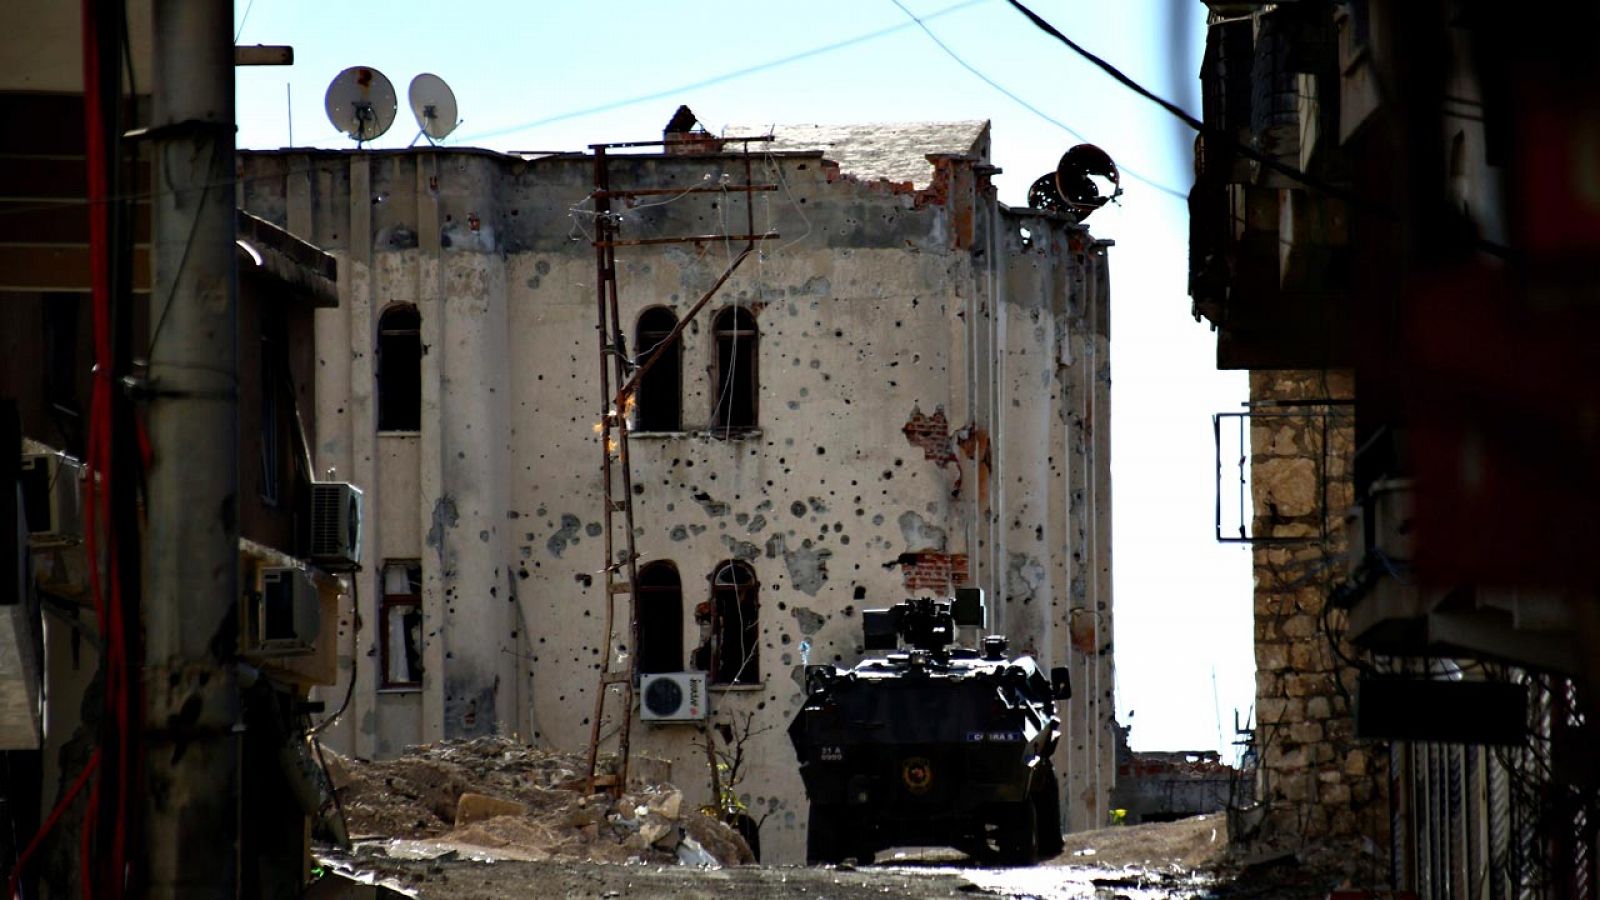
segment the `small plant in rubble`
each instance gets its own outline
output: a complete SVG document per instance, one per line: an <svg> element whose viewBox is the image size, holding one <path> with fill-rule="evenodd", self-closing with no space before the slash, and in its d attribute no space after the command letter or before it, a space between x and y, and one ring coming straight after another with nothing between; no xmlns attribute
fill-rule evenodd
<svg viewBox="0 0 1600 900"><path fill-rule="evenodd" d="M737 789L747 773L745 766L747 747L754 738L772 729L771 725L755 728L753 712L746 712L740 721L736 716L733 722L715 722L702 730L703 741L698 745L706 751L713 796L717 798L716 802L701 807L701 812L737 828L741 819L749 819L749 808L740 798ZM758 829L770 811L753 823ZM722 739L718 747L717 737Z"/></svg>

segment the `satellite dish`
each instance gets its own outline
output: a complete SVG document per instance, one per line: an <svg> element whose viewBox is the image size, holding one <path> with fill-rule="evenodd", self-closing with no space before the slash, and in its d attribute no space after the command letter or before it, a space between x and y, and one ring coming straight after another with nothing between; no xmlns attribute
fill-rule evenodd
<svg viewBox="0 0 1600 900"><path fill-rule="evenodd" d="M458 109L453 92L443 79L431 73L418 74L411 82L408 93L411 108L421 130L432 141L442 140L454 130L458 123Z"/></svg>
<svg viewBox="0 0 1600 900"><path fill-rule="evenodd" d="M1080 221L1121 194L1120 175L1116 165L1105 151L1091 144L1079 144L1069 149L1060 159L1054 178L1058 196L1073 210Z"/></svg>
<svg viewBox="0 0 1600 900"><path fill-rule="evenodd" d="M1070 214L1072 210L1068 203L1061 197L1056 184L1056 172L1050 172L1041 176L1030 186L1027 202L1030 209L1041 210L1058 213Z"/></svg>
<svg viewBox="0 0 1600 900"><path fill-rule="evenodd" d="M334 127L360 143L373 140L386 132L392 124L396 114L397 102L392 84L380 71L369 67L357 66L346 69L333 79L326 93L325 104L327 115Z"/></svg>

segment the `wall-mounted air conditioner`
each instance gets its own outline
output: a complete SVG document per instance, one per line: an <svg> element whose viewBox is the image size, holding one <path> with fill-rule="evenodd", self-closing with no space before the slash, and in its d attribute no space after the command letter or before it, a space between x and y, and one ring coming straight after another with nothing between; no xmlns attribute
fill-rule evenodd
<svg viewBox="0 0 1600 900"><path fill-rule="evenodd" d="M643 721L660 723L705 721L708 714L708 697L706 689L706 672L679 672L642 675L640 689L640 716Z"/></svg>
<svg viewBox="0 0 1600 900"><path fill-rule="evenodd" d="M307 571L293 567L270 567L261 569L259 594L249 611L243 653L259 657L297 655L311 652L320 630L320 597L316 584Z"/></svg>
<svg viewBox="0 0 1600 900"><path fill-rule="evenodd" d="M82 504L81 495L83 469L80 464L63 455L51 453L30 453L23 456L21 462L21 480L24 512L28 523L30 545L37 547L79 543L83 536Z"/></svg>
<svg viewBox="0 0 1600 900"><path fill-rule="evenodd" d="M321 567L332 571L352 569L360 564L362 540L362 490L346 482L313 482L310 491L310 558Z"/></svg>

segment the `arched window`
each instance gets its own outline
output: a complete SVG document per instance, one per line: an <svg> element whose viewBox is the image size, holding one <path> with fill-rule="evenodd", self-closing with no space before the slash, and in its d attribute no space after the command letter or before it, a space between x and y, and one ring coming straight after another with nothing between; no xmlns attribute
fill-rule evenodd
<svg viewBox="0 0 1600 900"><path fill-rule="evenodd" d="M712 630L713 645L710 663L713 684L755 684L760 682L759 657L758 585L752 569L743 562L727 561L718 565L712 577Z"/></svg>
<svg viewBox="0 0 1600 900"><path fill-rule="evenodd" d="M421 379L421 362L420 315L414 306L402 305L388 308L380 318L378 328L377 371L378 431L414 431L420 429Z"/></svg>
<svg viewBox="0 0 1600 900"><path fill-rule="evenodd" d="M715 392L711 430L724 432L756 427L758 333L754 315L745 307L732 306L722 310L715 319L713 329L716 347L716 364L713 385Z"/></svg>
<svg viewBox="0 0 1600 900"><path fill-rule="evenodd" d="M675 566L669 562L653 562L639 569L638 650L638 671L643 674L681 671L684 667L681 582Z"/></svg>
<svg viewBox="0 0 1600 900"><path fill-rule="evenodd" d="M638 431L665 432L681 430L681 338L673 341L644 375L637 387L634 429ZM637 360L641 363L648 359L671 333L677 322L677 317L667 308L655 307L644 312L639 318L636 331L635 352Z"/></svg>

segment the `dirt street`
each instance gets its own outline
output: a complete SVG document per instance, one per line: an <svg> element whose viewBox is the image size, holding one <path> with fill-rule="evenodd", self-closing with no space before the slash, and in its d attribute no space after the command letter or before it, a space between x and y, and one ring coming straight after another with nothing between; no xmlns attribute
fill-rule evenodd
<svg viewBox="0 0 1600 900"><path fill-rule="evenodd" d="M1207 876L1156 871L1046 865L1007 869L973 868L964 861L917 862L907 865L878 865L860 868L748 866L708 869L680 866L588 863L570 860L478 862L456 858L429 862L388 860L362 867L385 884L420 900L510 900L514 898L689 898L693 900L722 900L729 897L782 898L786 900L865 900L869 898L1031 897L1046 900L1076 898L1123 897L1138 900L1205 896Z"/></svg>
<svg viewBox="0 0 1600 900"><path fill-rule="evenodd" d="M323 858L328 868L387 886L402 896L430 900L516 900L523 898L679 898L703 900L749 897L777 900L858 900L887 897L919 898L994 897L1041 900L1218 898L1222 900L1320 898L1350 878L1282 855L1250 862L1229 858L1223 818L1211 815L1170 823L1107 829L1070 835L1062 855L1032 867L978 867L957 852L909 848L884 852L873 866L811 867L746 865L710 868L652 863L606 863L560 858L533 861L496 859L491 849L479 853L434 847L432 859L395 858L419 852L417 841L361 844L354 854L326 853ZM355 896L329 892L327 898Z"/></svg>

